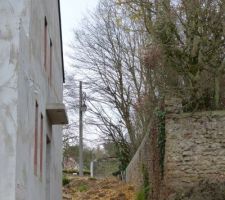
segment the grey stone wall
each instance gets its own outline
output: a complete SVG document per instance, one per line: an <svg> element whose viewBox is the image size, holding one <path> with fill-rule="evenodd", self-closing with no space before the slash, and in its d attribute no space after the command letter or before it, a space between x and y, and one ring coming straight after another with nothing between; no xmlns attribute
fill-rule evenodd
<svg viewBox="0 0 225 200"><path fill-rule="evenodd" d="M150 168L151 162L150 158L151 160L150 151L151 153L150 146L150 137L148 133L144 138L140 146L134 156L132 160L129 164L126 170L126 181L132 183L138 189L143 183L143 165L145 165Z"/></svg>
<svg viewBox="0 0 225 200"><path fill-rule="evenodd" d="M173 114L167 115L166 122L166 143L165 166L165 175L164 179L168 194L179 191L181 191L196 184L202 180L225 180L225 115L225 111L216 111L212 112L203 112L191 114L190 113L180 114Z"/></svg>
<svg viewBox="0 0 225 200"><path fill-rule="evenodd" d="M188 188L195 187L199 182L204 180L217 181L225 181L225 111L200 112L192 113L181 113L181 104L176 100L177 104L173 104L169 101L169 108L165 124L166 138L165 149L164 170L164 174L163 178L160 177L158 159L158 155L157 137L152 136L153 132L151 130L149 136L147 134L126 170L126 181L136 184L137 188L142 186L143 182L143 176L141 168L143 164L148 166L151 194L156 193L160 194L151 196L150 200L166 200L170 199L174 200L174 195L187 190Z"/></svg>
<svg viewBox="0 0 225 200"><path fill-rule="evenodd" d="M159 198L160 192L159 193L161 182L161 171L159 162L159 150L157 132L156 124L152 122L152 127L149 131L149 132L144 138L140 146L129 164L126 170L126 182L133 184L136 188L138 190L142 187L144 187L144 179L148 178L149 194L149 198L154 200Z"/></svg>

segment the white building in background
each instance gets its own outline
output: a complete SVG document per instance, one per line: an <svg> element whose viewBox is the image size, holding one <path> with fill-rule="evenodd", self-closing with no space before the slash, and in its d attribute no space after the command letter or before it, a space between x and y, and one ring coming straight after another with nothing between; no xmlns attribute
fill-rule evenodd
<svg viewBox="0 0 225 200"><path fill-rule="evenodd" d="M63 169L66 170L79 170L79 165L77 161L76 163L76 160L72 157L66 157L66 155L63 159Z"/></svg>
<svg viewBox="0 0 225 200"><path fill-rule="evenodd" d="M67 119L64 105L62 104L63 98L63 87L64 77L61 28L60 19L60 9L59 0L1 0L0 3L0 200L62 200L61 190L62 156L62 124L67 123Z"/></svg>

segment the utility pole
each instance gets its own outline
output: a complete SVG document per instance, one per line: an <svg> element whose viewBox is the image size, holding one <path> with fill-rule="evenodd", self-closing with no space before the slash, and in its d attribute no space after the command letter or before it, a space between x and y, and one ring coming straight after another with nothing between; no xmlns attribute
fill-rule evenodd
<svg viewBox="0 0 225 200"><path fill-rule="evenodd" d="M82 109L83 103L83 98L82 85L82 81L80 81L80 90L79 107L79 176L83 176L83 113Z"/></svg>

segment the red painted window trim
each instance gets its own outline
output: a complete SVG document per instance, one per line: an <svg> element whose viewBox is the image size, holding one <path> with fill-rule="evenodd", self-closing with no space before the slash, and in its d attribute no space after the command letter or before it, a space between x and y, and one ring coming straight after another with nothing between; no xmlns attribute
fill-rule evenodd
<svg viewBox="0 0 225 200"><path fill-rule="evenodd" d="M38 158L37 154L38 144L38 104L36 101L35 110L35 124L34 139L34 174L37 175L37 162Z"/></svg>
<svg viewBox="0 0 225 200"><path fill-rule="evenodd" d="M43 169L43 116L41 113L41 123L40 138L40 176L42 179Z"/></svg>
<svg viewBox="0 0 225 200"><path fill-rule="evenodd" d="M51 85L52 81L52 48L53 44L52 46L52 41L50 38L50 70L49 74L50 72L49 77L50 81L49 79Z"/></svg>

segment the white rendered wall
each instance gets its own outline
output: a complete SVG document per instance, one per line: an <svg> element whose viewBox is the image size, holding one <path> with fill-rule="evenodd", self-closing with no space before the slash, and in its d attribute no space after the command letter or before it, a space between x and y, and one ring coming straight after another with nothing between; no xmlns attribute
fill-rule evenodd
<svg viewBox="0 0 225 200"><path fill-rule="evenodd" d="M16 136L18 123L17 122L18 89L18 70L19 66L18 57L19 39L19 35L20 21L25 13L24 6L24 0L7 0L3 1L0 1L0 69L0 199L5 200L15 200L15 190L16 156Z"/></svg>
<svg viewBox="0 0 225 200"><path fill-rule="evenodd" d="M0 200L61 200L61 174L62 146L61 135L62 131L60 126L51 127L46 115L46 104L52 102L62 102L62 69L58 9L58 0L6 0L0 2L0 49L1 47L0 56ZM39 107L39 116L42 112L44 118L43 157L43 175L41 179L39 170L40 162L40 119L39 117L38 147L38 173L36 177L34 174L34 135L35 113L35 101L38 101ZM48 22L48 31L53 43L53 73L52 85L48 84L47 75L44 69L44 18L46 15ZM48 175L50 178L50 183L48 199L46 199L46 134L52 133L50 155L50 171Z"/></svg>
<svg viewBox="0 0 225 200"><path fill-rule="evenodd" d="M17 155L16 174L16 200L61 200L62 196L61 192L62 188L61 184L62 166L62 130L61 126L55 126L51 127L46 114L46 107L47 103L62 102L62 86L63 82L62 75L62 69L59 22L58 9L58 0L31 0L30 15L29 20L22 22L22 27L20 34L20 48L19 61L20 63L18 85L19 83L18 120ZM51 39L53 44L52 67L52 84L50 85L48 81L48 76L44 67L44 21L46 15L48 26L48 35ZM35 115L35 103L37 100L39 107L38 154L37 175L34 174L34 137ZM40 171L40 118L41 112L44 118L43 157L43 173L41 178ZM50 160L46 161L46 137L47 133L52 135L51 139ZM49 163L50 171L46 175L46 163ZM46 177L50 177L50 184L47 188Z"/></svg>

